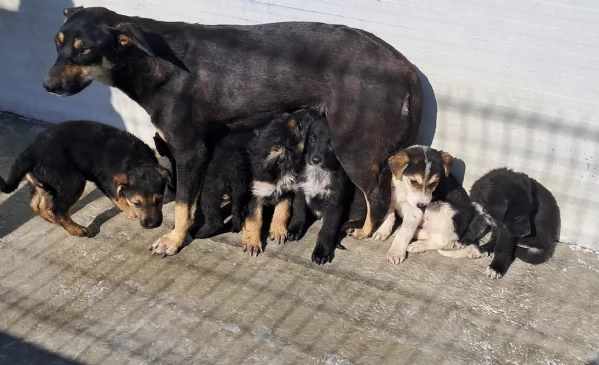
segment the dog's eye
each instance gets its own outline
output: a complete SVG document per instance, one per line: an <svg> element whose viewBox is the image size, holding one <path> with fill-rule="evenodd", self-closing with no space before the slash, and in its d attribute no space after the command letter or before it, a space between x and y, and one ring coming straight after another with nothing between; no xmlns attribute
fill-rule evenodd
<svg viewBox="0 0 599 365"><path fill-rule="evenodd" d="M142 206L143 205L139 202L132 202L134 207L138 209L140 209Z"/></svg>
<svg viewBox="0 0 599 365"><path fill-rule="evenodd" d="M419 185L417 181L415 180L410 180L412 186L416 186L415 187Z"/></svg>
<svg viewBox="0 0 599 365"><path fill-rule="evenodd" d="M91 49L89 48L83 48L81 52L83 54L89 54L91 51Z"/></svg>
<svg viewBox="0 0 599 365"><path fill-rule="evenodd" d="M154 202L156 206L157 205L158 205L162 203L163 197L156 197Z"/></svg>
<svg viewBox="0 0 599 365"><path fill-rule="evenodd" d="M438 182L434 182L430 184L429 183L429 188L433 189L434 188L436 187L437 183Z"/></svg>

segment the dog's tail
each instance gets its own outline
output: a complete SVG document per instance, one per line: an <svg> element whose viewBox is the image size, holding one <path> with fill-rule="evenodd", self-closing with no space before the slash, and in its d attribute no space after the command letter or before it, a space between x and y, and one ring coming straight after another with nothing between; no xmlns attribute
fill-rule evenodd
<svg viewBox="0 0 599 365"><path fill-rule="evenodd" d="M6 181L0 177L0 190L4 193L11 193L16 190L20 183L27 173L33 169L34 165L34 161L30 153L29 148L20 154L11 168L8 179Z"/></svg>
<svg viewBox="0 0 599 365"><path fill-rule="evenodd" d="M402 148L408 147L416 143L421 122L422 116L422 108L423 92L420 79L416 71L414 71L409 73L409 93L405 101L402 110L402 114L407 115L409 123L409 128L407 132L406 145Z"/></svg>
<svg viewBox="0 0 599 365"><path fill-rule="evenodd" d="M541 264L546 262L553 256L555 249L556 245L554 243L546 247L540 248L518 243L516 250L516 257L521 260L527 263L535 265Z"/></svg>

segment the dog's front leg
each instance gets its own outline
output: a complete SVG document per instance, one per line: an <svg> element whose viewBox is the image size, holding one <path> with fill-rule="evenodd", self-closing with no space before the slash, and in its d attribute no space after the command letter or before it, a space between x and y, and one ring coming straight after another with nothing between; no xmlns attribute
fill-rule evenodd
<svg viewBox="0 0 599 365"><path fill-rule="evenodd" d="M250 201L249 214L243 223L242 234L242 246L243 252L247 252L252 256L262 251L261 233L263 220L263 204L262 198L253 196L251 203Z"/></svg>
<svg viewBox="0 0 599 365"><path fill-rule="evenodd" d="M496 241L494 252L494 256L491 263L488 267L486 272L488 277L492 279L498 279L503 277L512 263L515 259L515 253L517 246L517 238L512 235L504 225L499 223L494 230L496 237L492 237L492 241Z"/></svg>
<svg viewBox="0 0 599 365"><path fill-rule="evenodd" d="M387 239L391 235L392 231L394 225L396 220L395 211L395 205L392 199L388 212L384 218L383 222L377 230L373 235L373 240L379 241L383 241Z"/></svg>
<svg viewBox="0 0 599 365"><path fill-rule="evenodd" d="M307 205L305 195L302 189L298 189L294 199L292 211L292 216L289 224L288 233L288 241L298 241L302 235L306 225Z"/></svg>
<svg viewBox="0 0 599 365"><path fill-rule="evenodd" d="M178 177L177 182L175 204L175 226L173 230L159 239L150 247L153 254L172 255L176 254L183 244L189 228L193 222L196 207L196 203L199 195L207 157L205 143L197 143L197 140L183 148L183 145L177 149L172 151L177 161L177 173Z"/></svg>
<svg viewBox="0 0 599 365"><path fill-rule="evenodd" d="M396 234L392 244L387 254L387 260L395 265L400 264L405 261L407 254L407 249L423 217L423 213L420 209L413 207L406 203L402 207L403 217L403 221Z"/></svg>
<svg viewBox="0 0 599 365"><path fill-rule="evenodd" d="M344 211L341 206L335 205L329 205L326 210L323 217L323 223L318 235L317 242L312 254L312 261L319 265L323 265L328 262L330 263L334 257L334 252L337 245L337 239L343 217Z"/></svg>

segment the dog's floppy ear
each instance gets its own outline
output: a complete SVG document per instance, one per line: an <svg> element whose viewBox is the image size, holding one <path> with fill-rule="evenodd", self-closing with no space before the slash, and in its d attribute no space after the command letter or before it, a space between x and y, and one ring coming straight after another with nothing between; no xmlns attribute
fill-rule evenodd
<svg viewBox="0 0 599 365"><path fill-rule="evenodd" d="M83 6L77 6L79 7L65 8L63 11L64 16L67 18L76 12L84 8Z"/></svg>
<svg viewBox="0 0 599 365"><path fill-rule="evenodd" d="M446 152L441 152L441 157L443 161L445 171L445 175L446 177L449 176L453 163L454 159L453 156Z"/></svg>
<svg viewBox="0 0 599 365"><path fill-rule="evenodd" d="M118 197L122 196L122 194L123 190L127 188L128 182L128 178L126 174L121 172L121 173L116 174L113 179L116 189L115 187L116 196Z"/></svg>
<svg viewBox="0 0 599 365"><path fill-rule="evenodd" d="M503 222L508 208L508 202L501 194L497 193L491 193L485 205L485 208L492 218L499 222Z"/></svg>
<svg viewBox="0 0 599 365"><path fill-rule="evenodd" d="M155 57L155 54L152 50L147 40L143 30L142 30L137 26L131 23L121 23L116 26L115 31L118 44L123 47L127 48L132 46L136 47L148 55L148 56Z"/></svg>
<svg viewBox="0 0 599 365"><path fill-rule="evenodd" d="M401 180L404 171L408 165L409 161L409 157L405 151L401 151L388 159L388 163L391 170L396 180Z"/></svg>
<svg viewBox="0 0 599 365"><path fill-rule="evenodd" d="M172 179L170 171L162 166L158 166L158 171L162 178L163 178L167 185L172 185Z"/></svg>

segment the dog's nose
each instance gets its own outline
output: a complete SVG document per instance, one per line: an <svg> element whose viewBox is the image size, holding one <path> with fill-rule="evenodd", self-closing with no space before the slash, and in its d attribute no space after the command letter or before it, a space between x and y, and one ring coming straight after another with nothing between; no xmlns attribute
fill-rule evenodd
<svg viewBox="0 0 599 365"><path fill-rule="evenodd" d="M321 163L322 159L320 156L313 156L311 160L313 164L317 164Z"/></svg>
<svg viewBox="0 0 599 365"><path fill-rule="evenodd" d="M161 222L159 221L146 221L142 222L142 227L147 229L151 229L156 228L159 226L160 226Z"/></svg>
<svg viewBox="0 0 599 365"><path fill-rule="evenodd" d="M43 86L48 92L53 93L57 93L61 88L61 84L60 82L52 81L51 79L47 78L46 78L43 83Z"/></svg>
<svg viewBox="0 0 599 365"><path fill-rule="evenodd" d="M418 203L417 206L418 208L423 210L425 209L427 205L422 203Z"/></svg>

